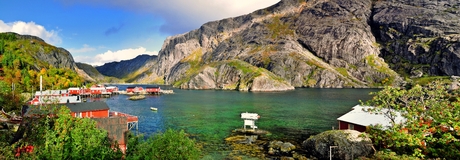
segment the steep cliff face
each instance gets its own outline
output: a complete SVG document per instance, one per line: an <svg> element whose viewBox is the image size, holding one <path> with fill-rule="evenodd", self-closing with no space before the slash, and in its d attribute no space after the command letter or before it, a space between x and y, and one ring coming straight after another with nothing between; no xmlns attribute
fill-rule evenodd
<svg viewBox="0 0 460 160"><path fill-rule="evenodd" d="M286 90L295 87L365 87L379 85L394 84L400 80L397 74L390 69L378 55L379 49L368 23L372 13L372 0L347 1L335 0L314 0L305 2L296 0L284 0L274 6L246 15L207 23L198 29L184 34L168 38L160 51L157 63L153 69L158 76L164 76L165 82L182 88L211 89L268 90ZM244 80L244 67L240 68L226 64L230 62L246 63L249 68L254 67L264 72L256 76L251 76L250 80ZM272 76L266 76L269 72ZM233 73L228 75L222 73ZM264 79L261 83L259 79Z"/></svg>
<svg viewBox="0 0 460 160"><path fill-rule="evenodd" d="M402 77L429 75L455 75L459 74L459 11L459 2L452 0L434 2L427 0L389 0L385 1L367 0L281 0L278 4L246 15L210 22L193 31L167 38L156 60L146 62L141 73L150 73L137 76L137 80L163 79L164 83L183 88L198 89L234 89L248 91L265 91L288 90L294 87L331 87L335 88L350 87L377 87L387 85L399 85L403 83Z"/></svg>
<svg viewBox="0 0 460 160"><path fill-rule="evenodd" d="M393 0L389 1L380 1L375 3L372 19L372 25L379 41L382 46L381 54L392 68L403 74L408 74L412 77L420 77L424 75L435 76L456 75L460 75L460 9L460 1L454 0L437 1L423 0L400 0L396 1Z"/></svg>

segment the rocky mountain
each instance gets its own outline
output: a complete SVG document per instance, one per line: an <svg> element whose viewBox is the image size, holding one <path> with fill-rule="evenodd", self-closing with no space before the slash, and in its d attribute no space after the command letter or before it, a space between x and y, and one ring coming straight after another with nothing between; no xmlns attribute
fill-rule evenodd
<svg viewBox="0 0 460 160"><path fill-rule="evenodd" d="M300 87L338 88L347 87L377 87L387 85L399 85L412 78L424 76L439 76L458 75L459 47L460 20L459 13L460 2L453 0L440 1L420 0L283 0L268 8L259 10L249 14L206 23L198 29L179 35L167 38L157 58L145 61L144 66L138 71L132 82L159 82L186 89L233 89L245 91L269 91L288 90ZM109 72L100 70L102 74Z"/></svg>
<svg viewBox="0 0 460 160"><path fill-rule="evenodd" d="M56 68L66 68L75 69L75 63L73 58L71 54L66 50L62 48L53 46L48 44L40 38L35 36L26 35L22 35L11 32L6 33L2 33L2 40L11 42L12 41L15 46L7 46L5 41L2 45L6 48L11 48L20 52L25 52L33 58L37 60L37 63L34 63L33 67L38 70L44 67L48 68L50 65ZM5 38L9 36L11 38ZM25 40L28 43L24 43Z"/></svg>
<svg viewBox="0 0 460 160"><path fill-rule="evenodd" d="M135 58L130 60L124 60L119 62L115 62L107 63L102 66L99 66L95 67L99 72L105 74L103 75L119 78L121 79L124 78L132 79L138 75L134 74L143 67L144 67L146 62L149 61L154 61L156 60L156 56L143 55L140 55Z"/></svg>
<svg viewBox="0 0 460 160"><path fill-rule="evenodd" d="M104 81L105 78L106 80L106 76L102 75L96 68L88 64L82 63L77 62L76 64L77 68L76 70L79 75L83 77L89 81L92 82L99 82Z"/></svg>
<svg viewBox="0 0 460 160"><path fill-rule="evenodd" d="M402 74L407 74L411 77L420 77L424 75L433 76L447 76L460 74L460 58L460 1L454 0L437 1L421 0L412 1L408 0L400 0L398 1L392 0L375 3L373 10L371 25L374 30L375 36L378 40L382 48L380 56L384 58L391 68Z"/></svg>
<svg viewBox="0 0 460 160"><path fill-rule="evenodd" d="M78 68L75 63L72 56L67 50L47 44L46 42L39 38L34 36L16 34L16 33L7 32L5 33L0 33L0 80L7 85L14 85L16 89L27 92L36 91L41 84L41 80L43 77L43 88L48 89L57 89L75 86L80 86L84 80L77 73Z"/></svg>

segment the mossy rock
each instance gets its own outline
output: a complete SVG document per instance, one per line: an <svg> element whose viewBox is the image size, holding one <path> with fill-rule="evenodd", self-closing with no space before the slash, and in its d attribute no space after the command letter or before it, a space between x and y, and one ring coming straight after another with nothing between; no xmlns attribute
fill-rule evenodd
<svg viewBox="0 0 460 160"><path fill-rule="evenodd" d="M370 139L363 133L353 130L329 130L331 131L326 131L314 136L312 136L303 142L302 147L308 152L315 157L319 159L329 159L330 147L333 146L332 151L332 158L337 159L350 159L370 155L373 151L372 143Z"/></svg>

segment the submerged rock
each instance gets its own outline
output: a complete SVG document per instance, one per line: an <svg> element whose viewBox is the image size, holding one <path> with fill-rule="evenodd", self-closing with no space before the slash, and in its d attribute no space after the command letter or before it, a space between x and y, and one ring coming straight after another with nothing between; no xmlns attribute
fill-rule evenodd
<svg viewBox="0 0 460 160"><path fill-rule="evenodd" d="M328 159L330 152L330 147L333 146L332 151L332 158L336 159L351 159L363 156L367 156L374 152L371 140L363 133L353 130L329 130L331 131L326 131L314 136L312 136L303 142L302 147L308 152L314 156L320 159Z"/></svg>

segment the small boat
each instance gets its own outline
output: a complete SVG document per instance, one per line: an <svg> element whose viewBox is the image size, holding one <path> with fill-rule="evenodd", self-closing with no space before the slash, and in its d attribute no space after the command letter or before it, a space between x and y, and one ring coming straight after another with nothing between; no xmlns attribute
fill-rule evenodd
<svg viewBox="0 0 460 160"><path fill-rule="evenodd" d="M149 108L153 111L157 111L159 109L157 108L151 107Z"/></svg>

